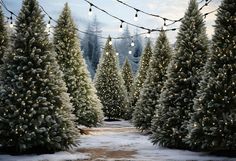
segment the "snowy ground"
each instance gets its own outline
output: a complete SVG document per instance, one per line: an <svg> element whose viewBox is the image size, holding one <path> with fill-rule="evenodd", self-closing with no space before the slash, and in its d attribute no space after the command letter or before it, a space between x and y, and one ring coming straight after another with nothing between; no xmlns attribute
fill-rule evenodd
<svg viewBox="0 0 236 161"><path fill-rule="evenodd" d="M112 122L106 122L103 127L99 128L94 128L89 130L90 134L81 136L79 148L73 151L69 152L61 152L53 154L41 155L9 156L11 155L0 155L0 161L80 161L84 160L91 161L156 161L235 161L236 158L230 158L222 157L210 156L204 153L197 153L188 151L178 150L172 150L153 146L151 142L149 141L147 136L141 134L126 121L116 121Z"/></svg>

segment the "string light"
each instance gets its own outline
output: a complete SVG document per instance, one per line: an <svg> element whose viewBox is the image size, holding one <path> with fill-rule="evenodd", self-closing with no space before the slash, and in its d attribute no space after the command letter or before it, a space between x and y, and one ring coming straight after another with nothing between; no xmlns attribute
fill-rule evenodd
<svg viewBox="0 0 236 161"><path fill-rule="evenodd" d="M131 50L127 53L132 54L132 51Z"/></svg>
<svg viewBox="0 0 236 161"><path fill-rule="evenodd" d="M121 0L115 0L118 2L124 5L137 11L150 16L163 19L163 20L167 20L171 22L170 24L166 24L166 26L169 26L181 21L183 18L177 19L170 19L157 14L149 13L142 10L136 8L128 4ZM205 3L199 10L200 10L209 4L212 0L205 0ZM198 4L202 3L204 0L200 0L202 1L198 2Z"/></svg>
<svg viewBox="0 0 236 161"><path fill-rule="evenodd" d="M88 14L90 16L92 16L92 6L93 6L90 2L90 6Z"/></svg>
<svg viewBox="0 0 236 161"><path fill-rule="evenodd" d="M146 37L150 37L150 33L155 31L159 31L158 32L163 30L165 29L150 29L143 27L132 24L112 15L106 11L96 6L90 2L86 0L83 0L90 4L90 6L91 10L88 11L92 11L92 6L111 16L114 18L121 20L120 31L123 31L123 23L127 23L129 25L146 30L148 30L148 33L144 32L138 34L138 35L146 35ZM16 17L18 16L13 12L9 10L3 0L0 0L0 2L5 9L7 11ZM129 36L127 36L112 37L112 39L125 39L130 38L136 35L137 35L137 34ZM56 23L58 22L50 16L41 5L39 5L44 13L52 20ZM74 28L79 32L85 34L89 34L93 35L95 33L86 32L78 29L78 28ZM173 28L169 29L164 30L166 31L174 31L178 29L179 28ZM108 36L98 36L98 37L103 39L107 39ZM214 12L218 10L217 9L208 13L205 13L206 17L209 14ZM133 8L137 11L136 12L140 12L144 13L144 12L136 8ZM10 22L10 27L14 27L14 24ZM208 4L213 0L207 0L207 4ZM171 21L173 21L167 18L166 18L165 18L166 20ZM178 20L174 20L174 21L178 21L182 20L182 18ZM201 10L205 5L198 9ZM172 25L170 24L166 24L166 26ZM159 17L164 18L164 17L159 16ZM6 17L9 19L11 18ZM158 15L155 16L158 17ZM138 17L138 13L137 14Z"/></svg>
<svg viewBox="0 0 236 161"><path fill-rule="evenodd" d="M136 10L135 16L134 17L134 21L138 21L138 11L140 10Z"/></svg>
<svg viewBox="0 0 236 161"><path fill-rule="evenodd" d="M116 52L116 56L119 56L119 54L120 53Z"/></svg>

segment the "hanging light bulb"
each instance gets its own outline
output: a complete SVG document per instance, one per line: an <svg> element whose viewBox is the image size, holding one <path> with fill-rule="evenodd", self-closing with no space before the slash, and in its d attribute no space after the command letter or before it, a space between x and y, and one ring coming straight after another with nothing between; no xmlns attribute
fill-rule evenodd
<svg viewBox="0 0 236 161"><path fill-rule="evenodd" d="M131 50L127 53L132 54L132 51Z"/></svg>
<svg viewBox="0 0 236 161"><path fill-rule="evenodd" d="M163 18L164 22L162 29L165 30L166 30L166 18Z"/></svg>
<svg viewBox="0 0 236 161"><path fill-rule="evenodd" d="M135 44L133 40L132 39L131 46L132 47L134 47Z"/></svg>
<svg viewBox="0 0 236 161"><path fill-rule="evenodd" d="M138 21L138 10L136 10L135 17L134 16L134 21Z"/></svg>
<svg viewBox="0 0 236 161"><path fill-rule="evenodd" d="M13 13L11 11L11 15L9 19L10 19L10 23L9 27L12 28L14 27L13 23L13 19L12 15Z"/></svg>
<svg viewBox="0 0 236 161"><path fill-rule="evenodd" d="M122 32L123 30L123 21L121 19L121 25L120 23L119 31Z"/></svg>
<svg viewBox="0 0 236 161"><path fill-rule="evenodd" d="M11 20L9 27L12 28L14 27L13 22Z"/></svg>
<svg viewBox="0 0 236 161"><path fill-rule="evenodd" d="M151 34L151 31L149 29L146 35L147 38L150 38Z"/></svg>
<svg viewBox="0 0 236 161"><path fill-rule="evenodd" d="M47 24L47 28L49 29L51 25L50 19Z"/></svg>
<svg viewBox="0 0 236 161"><path fill-rule="evenodd" d="M90 6L88 14L90 16L92 16L93 12L92 14L92 4L90 4Z"/></svg>
<svg viewBox="0 0 236 161"><path fill-rule="evenodd" d="M112 45L112 40L110 38L109 45Z"/></svg>
<svg viewBox="0 0 236 161"><path fill-rule="evenodd" d="M163 26L162 29L165 30L167 29L166 26Z"/></svg>

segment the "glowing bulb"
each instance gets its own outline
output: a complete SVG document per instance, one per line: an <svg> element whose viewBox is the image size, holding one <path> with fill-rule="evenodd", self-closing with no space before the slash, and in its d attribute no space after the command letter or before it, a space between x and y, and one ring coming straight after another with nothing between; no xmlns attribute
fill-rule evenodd
<svg viewBox="0 0 236 161"><path fill-rule="evenodd" d="M11 28L15 27L14 26L13 22L10 22L10 26L9 24L10 28Z"/></svg>
<svg viewBox="0 0 236 161"><path fill-rule="evenodd" d="M149 30L146 35L147 38L150 38L151 34L150 30Z"/></svg>
<svg viewBox="0 0 236 161"><path fill-rule="evenodd" d="M166 26L163 26L163 30L166 30L167 29Z"/></svg>
<svg viewBox="0 0 236 161"><path fill-rule="evenodd" d="M50 23L48 23L47 26L47 28L50 28Z"/></svg>
<svg viewBox="0 0 236 161"><path fill-rule="evenodd" d="M118 56L119 54L117 51L116 55Z"/></svg>
<svg viewBox="0 0 236 161"><path fill-rule="evenodd" d="M133 46L134 48L134 44L135 45L133 41L131 43L132 48Z"/></svg>
<svg viewBox="0 0 236 161"><path fill-rule="evenodd" d="M109 43L109 45L112 45L112 40L110 40Z"/></svg>
<svg viewBox="0 0 236 161"><path fill-rule="evenodd" d="M132 51L131 50L127 53L132 54Z"/></svg>
<svg viewBox="0 0 236 161"><path fill-rule="evenodd" d="M106 55L109 55L109 52L106 52Z"/></svg>

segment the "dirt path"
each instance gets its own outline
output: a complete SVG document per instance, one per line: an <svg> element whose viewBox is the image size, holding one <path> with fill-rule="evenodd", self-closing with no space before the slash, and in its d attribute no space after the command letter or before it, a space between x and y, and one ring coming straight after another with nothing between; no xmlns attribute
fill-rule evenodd
<svg viewBox="0 0 236 161"><path fill-rule="evenodd" d="M93 161L118 160L126 161L135 160L154 160L154 157L148 158L144 158L140 156L140 152L146 148L143 144L147 140L145 136L140 135L136 129L128 122L124 121L120 121L118 122L105 122L104 127L90 129L88 130L90 134L81 136L81 147L84 147L78 149L78 152L85 153L89 155ZM148 144L152 149L149 150L155 149L148 140Z"/></svg>

